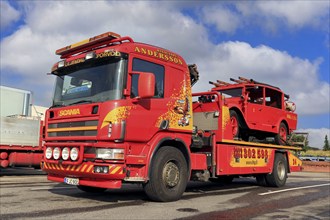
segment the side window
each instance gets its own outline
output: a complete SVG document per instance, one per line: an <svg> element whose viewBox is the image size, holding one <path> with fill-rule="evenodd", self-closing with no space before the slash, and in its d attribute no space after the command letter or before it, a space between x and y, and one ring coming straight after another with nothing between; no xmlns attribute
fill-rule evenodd
<svg viewBox="0 0 330 220"><path fill-rule="evenodd" d="M249 97L248 102L256 104L263 104L263 88L261 87L251 87L253 88L249 88L245 89L249 92Z"/></svg>
<svg viewBox="0 0 330 220"><path fill-rule="evenodd" d="M281 109L282 107L282 93L272 89L266 88L266 106L268 106Z"/></svg>
<svg viewBox="0 0 330 220"><path fill-rule="evenodd" d="M133 60L133 66L132 70L138 72L149 72L154 74L155 76L155 81L156 83L155 88L155 92L154 97L157 98L163 98L164 96L164 78L165 68L161 65L135 58ZM135 97L138 96L138 80L139 76L137 75L132 75L131 96L131 97Z"/></svg>

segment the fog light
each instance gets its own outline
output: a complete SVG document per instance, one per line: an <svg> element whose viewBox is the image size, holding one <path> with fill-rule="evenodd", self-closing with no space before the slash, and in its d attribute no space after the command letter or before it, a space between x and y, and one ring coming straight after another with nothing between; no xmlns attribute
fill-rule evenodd
<svg viewBox="0 0 330 220"><path fill-rule="evenodd" d="M45 153L46 160L47 159L51 159L52 155L52 148L51 147L47 147Z"/></svg>
<svg viewBox="0 0 330 220"><path fill-rule="evenodd" d="M59 147L56 147L53 152L53 156L55 160L58 160L60 157L60 153L61 151Z"/></svg>
<svg viewBox="0 0 330 220"><path fill-rule="evenodd" d="M96 173L100 173L102 169L101 167L97 166L94 168L94 172Z"/></svg>
<svg viewBox="0 0 330 220"><path fill-rule="evenodd" d="M108 173L109 171L109 170L108 166L94 166L94 173Z"/></svg>
<svg viewBox="0 0 330 220"><path fill-rule="evenodd" d="M79 155L79 151L78 148L75 147L71 149L70 156L71 160L75 161L75 159L76 161Z"/></svg>
<svg viewBox="0 0 330 220"><path fill-rule="evenodd" d="M104 167L103 172L104 173L108 173L109 171L109 167Z"/></svg>
<svg viewBox="0 0 330 220"><path fill-rule="evenodd" d="M70 155L70 149L67 147L65 147L62 151L62 159L64 160L68 160L68 159Z"/></svg>

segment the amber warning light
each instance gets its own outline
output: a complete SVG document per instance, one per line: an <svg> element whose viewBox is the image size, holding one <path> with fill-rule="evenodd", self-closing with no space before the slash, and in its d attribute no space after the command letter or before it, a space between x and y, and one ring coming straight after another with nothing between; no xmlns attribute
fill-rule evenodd
<svg viewBox="0 0 330 220"><path fill-rule="evenodd" d="M113 32L108 32L106 33L92 37L71 45L64 47L60 49L56 50L56 54L59 55L63 56L64 55L72 54L75 52L80 52L78 51L89 46L100 43L105 41L109 41L109 40L121 38L122 37L118 34Z"/></svg>

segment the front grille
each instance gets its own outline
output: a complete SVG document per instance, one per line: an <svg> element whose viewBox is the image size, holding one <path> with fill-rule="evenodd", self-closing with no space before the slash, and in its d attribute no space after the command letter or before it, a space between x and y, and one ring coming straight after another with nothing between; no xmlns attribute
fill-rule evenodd
<svg viewBox="0 0 330 220"><path fill-rule="evenodd" d="M58 137L79 136L96 136L97 134L97 128L98 122L97 120L93 120L91 121L85 121L71 122L53 123L48 125L47 134L48 132L48 137Z"/></svg>
<svg viewBox="0 0 330 220"><path fill-rule="evenodd" d="M64 131L62 132L48 132L48 136L51 137L56 137L73 136L95 136L97 135L97 131Z"/></svg>
<svg viewBox="0 0 330 220"><path fill-rule="evenodd" d="M61 123L49 124L48 128L64 128L73 127L90 126L96 126L98 125L98 121L96 120L92 120L94 121L86 121L70 122L65 122Z"/></svg>

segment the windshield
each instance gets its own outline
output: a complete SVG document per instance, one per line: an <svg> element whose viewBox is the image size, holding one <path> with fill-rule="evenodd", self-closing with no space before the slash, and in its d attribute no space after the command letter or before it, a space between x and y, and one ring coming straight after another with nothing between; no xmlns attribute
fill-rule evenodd
<svg viewBox="0 0 330 220"><path fill-rule="evenodd" d="M242 94L242 88L234 88L236 89L220 90L221 94L227 98L236 97L240 97Z"/></svg>
<svg viewBox="0 0 330 220"><path fill-rule="evenodd" d="M126 84L126 73L127 59L119 58L106 59L108 60L90 62L76 65L74 67L66 68L57 75L53 103L54 107L59 105L62 106L70 105L80 103L84 103L101 102L109 100L117 100L123 98L123 89Z"/></svg>

